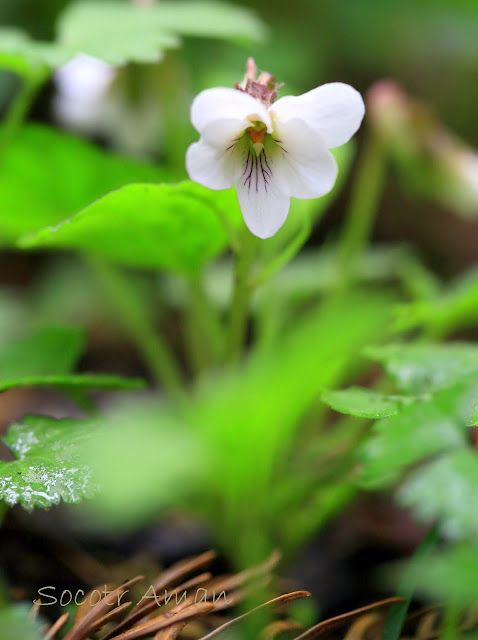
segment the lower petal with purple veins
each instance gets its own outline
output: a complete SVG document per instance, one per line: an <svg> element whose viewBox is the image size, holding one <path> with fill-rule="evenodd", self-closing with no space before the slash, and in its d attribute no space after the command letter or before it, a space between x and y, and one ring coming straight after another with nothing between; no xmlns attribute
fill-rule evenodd
<svg viewBox="0 0 478 640"><path fill-rule="evenodd" d="M245 223L253 234L261 238L267 238L275 234L285 221L289 210L290 199L277 178L274 169L282 160L282 152L269 135L264 139L264 147L258 155L250 141L245 137L234 146L234 184L242 213Z"/></svg>

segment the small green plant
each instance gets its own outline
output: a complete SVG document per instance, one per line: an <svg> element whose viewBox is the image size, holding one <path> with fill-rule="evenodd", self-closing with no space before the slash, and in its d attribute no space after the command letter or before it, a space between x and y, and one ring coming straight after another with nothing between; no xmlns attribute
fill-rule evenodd
<svg viewBox="0 0 478 640"><path fill-rule="evenodd" d="M478 279L474 271L443 286L409 247L370 247L371 230L390 165L411 192L446 203L458 215L474 216L478 207L465 165L473 153L392 84L377 84L367 102L369 115L357 160L355 141L349 141L365 113L361 96L347 84L329 83L298 97L276 97L280 84L249 60L246 76L236 88L204 89L193 102L192 123L202 137L197 143L186 114L195 93L180 52L182 37L213 38L250 46L267 38L267 29L253 13L221 2L161 2L148 6L132 2L74 2L60 17L55 41L39 42L16 30L0 28L0 65L22 81L0 129L0 245L5 250L46 255L52 270L34 285L31 297L19 300L11 290L0 290L0 393L31 386L54 387L77 405L76 418L26 415L11 424L3 440L14 458L0 463L0 498L7 507L47 508L61 501L84 504L119 528L138 527L173 508L186 509L210 526L214 540L238 570L260 562L277 547L288 559L362 490L391 490L420 520L435 528L401 578L400 597L385 625L383 638L399 638L408 603L415 592L446 603L444 630L452 639L463 611L477 599L476 573L478 460L473 429L478 428L478 346L447 338L475 324L478 316ZM159 159L125 157L49 125L27 122L33 99L56 70L79 53L102 60L117 78L109 90L120 92L145 69L158 74L163 135ZM133 344L144 368L144 379L88 372L79 363L91 326L117 330ZM307 242L349 178L352 184L343 228L320 249ZM172 638L183 629L171 623L121 637ZM78 640L97 628L105 611L98 609L88 628L80 622L64 637ZM100 390L125 392L101 408L91 394ZM4 609L4 628L24 619L23 610ZM34 623L15 633L37 639ZM323 632L318 627L298 637L311 638ZM56 637L64 623L58 623L46 638ZM434 550L439 537L447 544ZM77 312L86 300L86 315Z"/></svg>

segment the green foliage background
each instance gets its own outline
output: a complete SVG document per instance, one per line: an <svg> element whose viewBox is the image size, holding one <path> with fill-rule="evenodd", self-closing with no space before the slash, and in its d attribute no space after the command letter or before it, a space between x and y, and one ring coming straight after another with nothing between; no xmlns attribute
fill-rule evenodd
<svg viewBox="0 0 478 640"><path fill-rule="evenodd" d="M425 562L421 556L407 566L400 583L402 592L445 602L452 636L454 614L476 600L477 499L478 461L471 430L478 426L478 279L474 263L478 254L478 172L475 86L478 80L478 3L464 0L329 2L310 0L244 3L162 1L147 9L122 0L35 3L30 0L4 0L0 6L0 102L4 115L0 136L0 259L39 260L26 286L20 287L7 268L0 268L0 394L32 386L53 387L72 399L83 417L55 420L48 416L18 415L3 439L15 460L0 462L0 495L6 505L39 508L89 499L89 519L105 516L119 528L136 528L181 509L207 523L214 541L236 567L244 568L279 546L287 560L363 490L387 491L442 540ZM183 153L196 136L188 117L192 97L203 88L240 81L248 54L287 85L283 92L300 93L328 81L346 81L366 94L368 115L357 139L334 152L341 172L331 195L313 201L293 201L288 221L275 237L259 243L245 231L234 191L212 192L186 180ZM101 117L81 136L64 130L53 112L54 71L79 51L118 67L104 100L109 105L108 126ZM86 371L79 358L95 350L90 338L98 330L134 347L142 379L133 371ZM92 400L91 391L131 391L102 409ZM3 608L6 625L25 625L22 610ZM152 113L144 140L135 128ZM18 633L36 637L35 629L16 627ZM386 77L396 84L375 84ZM134 390L147 386L147 397Z"/></svg>

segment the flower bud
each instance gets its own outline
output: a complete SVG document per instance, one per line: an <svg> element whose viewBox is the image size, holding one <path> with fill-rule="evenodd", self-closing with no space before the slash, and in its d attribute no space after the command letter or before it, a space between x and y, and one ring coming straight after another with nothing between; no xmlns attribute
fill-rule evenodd
<svg viewBox="0 0 478 640"><path fill-rule="evenodd" d="M254 98L260 100L264 105L269 106L276 100L278 90L283 84L278 85L274 76L268 72L262 71L257 78L258 69L253 58L248 58L246 66L246 73L241 83L236 83L234 88L249 94Z"/></svg>
<svg viewBox="0 0 478 640"><path fill-rule="evenodd" d="M478 216L478 153L456 136L447 130L427 106L409 96L394 82L386 80L378 83L372 87L367 97L369 117L376 133L381 139L386 151L396 166L407 187L427 197L444 204L460 215L468 217Z"/></svg>

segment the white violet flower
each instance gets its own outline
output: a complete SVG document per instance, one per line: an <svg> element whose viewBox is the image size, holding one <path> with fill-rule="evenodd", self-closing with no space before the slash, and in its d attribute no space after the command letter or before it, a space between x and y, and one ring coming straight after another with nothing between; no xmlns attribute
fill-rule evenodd
<svg viewBox="0 0 478 640"><path fill-rule="evenodd" d="M233 88L213 88L202 91L193 102L191 110L192 123L202 137L189 147L186 156L186 168L191 179L208 188L218 190L235 187L244 220L251 232L262 239L274 235L287 219L291 197L307 199L326 195L334 185L338 171L335 158L328 150L345 144L358 129L364 116L365 108L361 95L351 86L341 83L325 84L300 96L288 96L275 101L278 87L273 76L263 71L256 80L257 69L253 60L249 58L244 81Z"/></svg>

